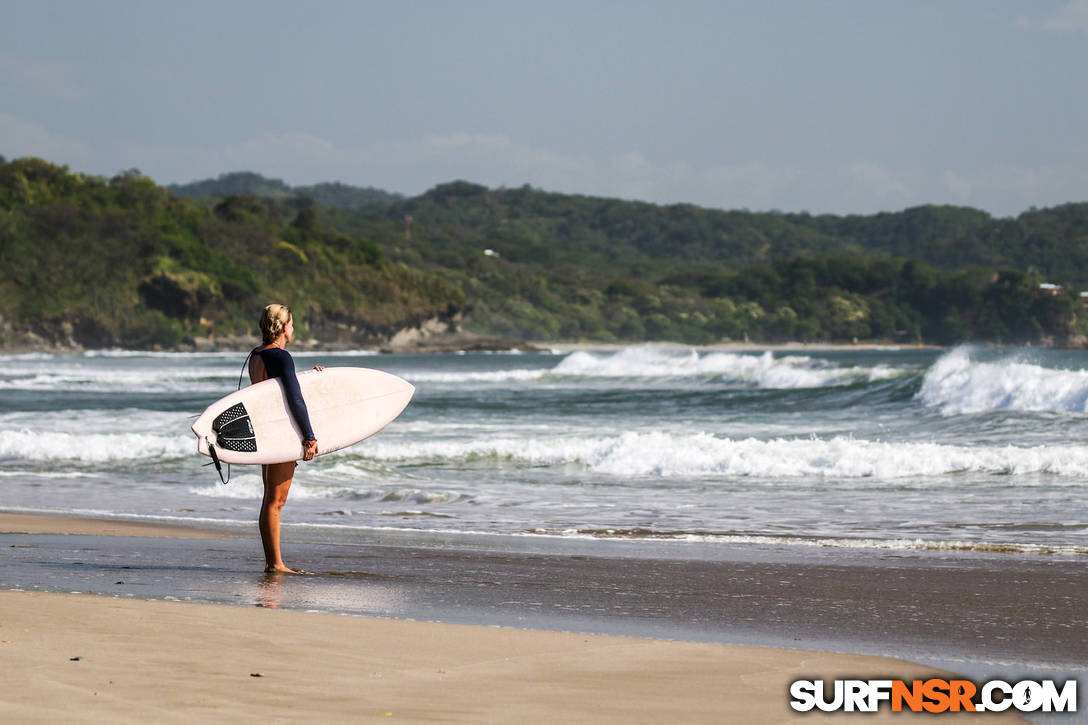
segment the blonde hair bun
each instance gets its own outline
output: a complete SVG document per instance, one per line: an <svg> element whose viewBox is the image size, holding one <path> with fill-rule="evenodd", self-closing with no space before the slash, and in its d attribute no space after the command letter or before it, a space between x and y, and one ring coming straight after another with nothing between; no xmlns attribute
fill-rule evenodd
<svg viewBox="0 0 1088 725"><path fill-rule="evenodd" d="M287 306L280 304L270 304L264 308L259 324L264 344L270 344L278 338L292 318L292 313Z"/></svg>

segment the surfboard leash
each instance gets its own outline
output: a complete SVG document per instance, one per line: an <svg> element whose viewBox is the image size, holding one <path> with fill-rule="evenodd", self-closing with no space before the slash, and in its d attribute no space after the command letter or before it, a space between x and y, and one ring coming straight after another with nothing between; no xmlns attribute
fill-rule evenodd
<svg viewBox="0 0 1088 725"><path fill-rule="evenodd" d="M212 443L205 436L205 441L208 442L209 448L209 453L212 461L203 466L214 465L219 476L223 484L225 485L230 482L231 474L231 470L229 461L227 464L228 469L226 479L223 475L221 463L215 450L215 445Z"/></svg>

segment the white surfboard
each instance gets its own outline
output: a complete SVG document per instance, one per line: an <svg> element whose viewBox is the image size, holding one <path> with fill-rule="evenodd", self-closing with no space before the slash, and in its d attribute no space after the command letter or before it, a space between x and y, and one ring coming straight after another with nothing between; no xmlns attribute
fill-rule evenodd
<svg viewBox="0 0 1088 725"><path fill-rule="evenodd" d="M372 369L349 367L299 372L298 379L320 455L342 449L377 433L401 413L414 393L414 386L395 375ZM303 456L301 434L288 406L280 379L268 379L226 396L209 406L191 427L197 437L199 453L210 457L210 445L220 461L238 464L264 464L300 460Z"/></svg>

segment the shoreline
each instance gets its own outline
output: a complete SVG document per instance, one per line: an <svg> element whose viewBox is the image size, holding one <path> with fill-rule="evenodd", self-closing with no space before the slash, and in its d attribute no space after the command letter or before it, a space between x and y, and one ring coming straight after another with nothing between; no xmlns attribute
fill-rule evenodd
<svg viewBox="0 0 1088 725"><path fill-rule="evenodd" d="M155 555L155 565L141 571L137 557L197 545L197 539L178 538L174 526L26 514L1 514L0 529L11 552L30 546L35 559L47 558L51 542L64 539L63 551L100 546L107 560L96 564L85 552L75 570L101 568L109 583L121 576L112 592L81 589L85 594L32 591L0 591L0 644L11 678L0 699L9 715L22 720L57 720L68 716L91 722L211 719L298 717L344 722L393 717L404 721L507 722L520 720L566 722L655 722L680 715L685 722L804 722L815 715L789 710L788 684L795 679L891 677L907 680L945 673L947 669L886 657L811 649L557 631L537 614L520 623L468 624L419 620L427 617L350 616L302 611L290 601L291 586L312 584L314 577L276 577L223 572L215 576L255 581L256 601L242 599L229 604L165 601L133 590L142 576L175 566ZM410 551L411 566L445 592L455 589L458 568L453 551ZM391 587L390 575L376 572L352 584L356 597L380 598ZM219 544L199 544L199 551L250 545L228 532L198 532L220 537ZM507 555L473 576L502 578ZM576 556L560 563L559 577L580 580L579 573L565 570L585 558ZM880 722L905 715L884 710L868 717ZM383 559L394 555L397 547L378 547L371 553ZM1024 722L1019 716L1007 712L993 722ZM548 561L533 560L529 571L544 572ZM471 567L488 563L466 552ZM14 529L37 530L38 534L11 534ZM623 562L604 559L601 565L618 566Z"/></svg>

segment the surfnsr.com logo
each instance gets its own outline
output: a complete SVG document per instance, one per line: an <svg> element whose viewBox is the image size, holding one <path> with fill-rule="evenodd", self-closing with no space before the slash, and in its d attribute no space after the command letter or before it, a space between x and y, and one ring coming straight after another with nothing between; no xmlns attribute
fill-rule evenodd
<svg viewBox="0 0 1088 725"><path fill-rule="evenodd" d="M856 679L835 680L826 683L822 680L796 680L790 686L791 706L795 711L806 712L815 709L826 712L877 712L882 703L888 703L892 712L908 711L933 713L956 712L1000 712L1012 708L1020 712L1077 712L1077 680L1068 680L1059 686L1054 680L1025 680L1013 683L993 679L980 685L968 680L931 678L926 680Z"/></svg>

